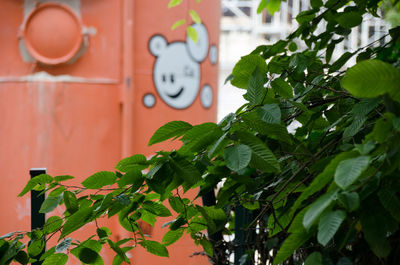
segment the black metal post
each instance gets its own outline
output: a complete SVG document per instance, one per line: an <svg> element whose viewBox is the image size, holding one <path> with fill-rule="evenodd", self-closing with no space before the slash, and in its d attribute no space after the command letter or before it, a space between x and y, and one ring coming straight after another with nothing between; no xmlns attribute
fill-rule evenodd
<svg viewBox="0 0 400 265"><path fill-rule="evenodd" d="M252 222L252 212L240 205L235 208L235 240L234 238L235 245L234 260L234 264L237 265L241 264L240 259L245 253L246 255L247 243L252 244L254 239L254 232L248 229L248 225ZM251 259L247 259L244 265L252 265Z"/></svg>
<svg viewBox="0 0 400 265"><path fill-rule="evenodd" d="M32 190L31 193L31 230L37 229L43 227L45 223L45 214L39 213L40 208L45 199L45 195L44 194L38 195L42 192ZM33 168L31 169L30 170L30 177L33 178L42 174L46 174L46 168ZM41 255L45 252L45 246L44 248L40 254L36 257L34 257L39 259ZM41 265L43 261L38 261L34 263L31 264L34 265Z"/></svg>

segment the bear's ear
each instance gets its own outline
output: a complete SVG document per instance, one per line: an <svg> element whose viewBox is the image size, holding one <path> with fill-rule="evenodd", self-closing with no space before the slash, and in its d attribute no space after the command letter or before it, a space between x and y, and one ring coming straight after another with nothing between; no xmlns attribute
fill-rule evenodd
<svg viewBox="0 0 400 265"><path fill-rule="evenodd" d="M197 42L194 42L188 35L187 38L187 44L188 50L192 58L196 61L200 63L201 62L205 59L208 53L209 43L208 31L207 31L206 27L202 24L193 24L192 27L197 31L198 37L198 38Z"/></svg>
<svg viewBox="0 0 400 265"><path fill-rule="evenodd" d="M159 56L165 49L167 45L166 39L162 36L160 35L156 35L152 37L149 42L149 48L151 53L155 56Z"/></svg>

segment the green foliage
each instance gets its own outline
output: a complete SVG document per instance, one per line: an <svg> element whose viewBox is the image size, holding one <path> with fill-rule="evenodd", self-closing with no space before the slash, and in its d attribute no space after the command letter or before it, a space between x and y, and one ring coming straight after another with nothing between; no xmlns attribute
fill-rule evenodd
<svg viewBox="0 0 400 265"><path fill-rule="evenodd" d="M246 248L242 260L260 264L394 264L398 261L400 212L400 187L398 177L400 173L400 28L393 28L378 47L373 43L352 52L348 52L331 62L333 50L351 33L350 28L358 27L366 13L375 14L382 1L363 0L351 2L336 0L311 0L311 9L300 13L296 18L300 26L286 39L271 45L262 45L239 60L228 79L233 85L245 91L246 104L223 119L219 124L207 123L194 126L184 121L172 121L159 128L150 139L149 146L172 139L182 142L178 150L162 150L149 159L142 154L136 154L120 161L113 172L104 171L96 173L84 180L81 187L67 185L72 176L57 176L41 175L30 180L18 196L22 196L32 190L45 192L48 196L41 208L41 212L51 212L59 205L65 206L63 215L50 217L43 228L26 233L20 232L8 233L0 238L0 264L10 264L13 260L21 264L30 262L43 250L45 239L58 236L58 243L42 256L43 264L66 264L68 256L60 252L70 252L85 264L105 264L99 253L104 247L111 248L115 253L113 264L129 262L127 252L136 247L141 247L158 256L169 257L168 246L178 241L186 234L192 238L195 244L201 245L213 264L229 265L230 256L239 245ZM95 235L82 242L75 240L72 233L98 218L116 216L123 229L131 232L135 236L115 242L110 239L111 231L105 227L98 227ZM142 222L153 225L161 218L165 218L163 226L165 233L160 243L156 242L142 231ZM279 10L280 0L261 0L257 12L267 9L271 14ZM185 196L189 190L204 198L208 205L202 206L192 197ZM240 232L245 232L245 241L237 245ZM192 20L200 22L198 15L192 10L190 14ZM188 27L188 36L196 38L194 28ZM358 62L348 69L347 64L352 57ZM171 0L169 7L180 5L182 1ZM323 33L315 33L318 25L324 27ZM293 123L301 124L294 130L288 130ZM246 215L242 217L238 209L246 209ZM178 20L176 27L187 22Z"/></svg>

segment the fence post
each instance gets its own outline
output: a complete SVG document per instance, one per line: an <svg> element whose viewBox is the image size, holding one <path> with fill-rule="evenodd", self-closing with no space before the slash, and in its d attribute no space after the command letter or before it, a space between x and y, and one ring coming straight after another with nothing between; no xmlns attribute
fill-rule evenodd
<svg viewBox="0 0 400 265"><path fill-rule="evenodd" d="M45 214L41 213L39 213L40 208L42 204L45 199L45 194L38 195L42 192L40 191L36 191L32 190L31 193L31 230L37 229L43 227L45 223ZM30 177L33 178L37 176L42 174L46 174L46 168L34 168L30 169ZM45 252L45 245L41 253L36 257L34 258L40 259L41 255ZM43 261L38 261L33 263L31 264L33 265L41 265Z"/></svg>

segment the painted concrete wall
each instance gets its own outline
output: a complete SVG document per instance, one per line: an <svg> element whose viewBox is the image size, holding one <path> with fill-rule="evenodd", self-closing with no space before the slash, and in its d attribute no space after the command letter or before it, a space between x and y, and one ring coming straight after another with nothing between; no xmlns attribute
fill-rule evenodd
<svg viewBox="0 0 400 265"><path fill-rule="evenodd" d="M160 144L149 148L146 143L157 128L171 120L184 120L194 124L216 120L217 86L218 78L217 63L220 7L218 1L204 1L200 4L190 0L175 9L166 9L169 0L156 1L140 0L88 0L60 1L0 0L0 168L3 185L0 186L0 203L1 207L0 234L15 230L29 230L30 196L16 197L28 180L30 167L46 167L51 175L69 174L78 177L76 184L97 171L112 170L121 158L137 153L151 155L153 151L175 147L173 143ZM65 64L55 65L45 65L38 62L21 45L20 28L34 8L33 2L60 2L69 6L81 21L85 43L77 57ZM188 18L189 9L195 9L203 19L205 37L195 53L189 51L191 45L183 26L171 32L171 25L179 19ZM207 264L206 257L188 257L199 250L186 240L169 247L171 259L176 264ZM170 263L167 259L154 257L137 248L132 253L133 264L155 264ZM159 241L165 231L161 229L162 219L152 230L152 236ZM113 220L107 223L114 228L114 238L130 235L116 228ZM112 264L112 257L105 253L105 264ZM179 97L190 94L186 99ZM67 264L79 264L71 261Z"/></svg>

